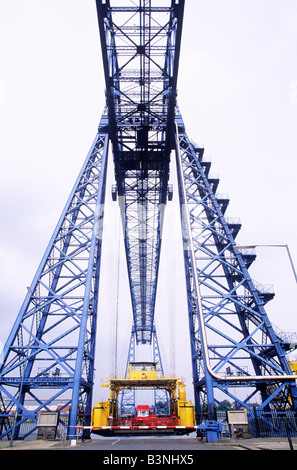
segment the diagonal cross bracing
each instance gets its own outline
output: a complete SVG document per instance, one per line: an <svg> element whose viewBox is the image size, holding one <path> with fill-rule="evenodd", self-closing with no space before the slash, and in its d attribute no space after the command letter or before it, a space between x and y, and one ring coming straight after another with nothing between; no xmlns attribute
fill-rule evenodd
<svg viewBox="0 0 297 470"><path fill-rule="evenodd" d="M166 203L170 153L174 144L174 119L176 100L176 87L184 2L173 0L145 0L120 2L116 0L96 0L105 76L108 116L108 127L113 149L118 196L122 198L121 205L125 229L125 242L136 338L137 343L150 343L152 339L154 313L161 240L160 234L162 205Z"/></svg>
<svg viewBox="0 0 297 470"><path fill-rule="evenodd" d="M0 372L0 384L3 395L7 397L5 406L7 410L17 406L27 419L30 414L35 415L40 408L48 409L43 399L37 400L34 411L29 411L25 402L26 393L33 397L32 389L47 388L50 395L48 402L54 400L54 396L62 396L70 389L79 396L80 403L90 410L93 381L93 368L97 310L102 227L107 163L108 135L99 132L96 137L47 248L3 351L3 361ZM18 436L22 420L19 420L15 432ZM10 427L5 430L6 435L12 431ZM51 390L60 389L52 395Z"/></svg>
<svg viewBox="0 0 297 470"><path fill-rule="evenodd" d="M280 393L284 389L283 382L287 380L290 385L292 394L296 396L296 390L292 381L293 377L286 359L281 338L277 336L269 321L264 307L267 302L273 298L270 288L260 286L252 280L247 270L245 258L236 248L235 239L240 226L239 222L226 218L223 213L224 202L215 196L218 180L208 174L209 167L203 160L203 149L193 145L187 137L184 127L180 126L180 132L177 131L177 161L184 249L184 257L187 286L193 366L194 386L198 395L197 410L201 404L201 395L207 394L209 407L214 405L214 389L219 388L225 390L226 396L232 399L228 386L236 386L244 383L253 389L261 393L264 406L274 399L274 395L270 394L269 387L273 386ZM287 397L277 404L285 408L288 404ZM241 401L241 406L249 407ZM225 382L225 386L217 385Z"/></svg>

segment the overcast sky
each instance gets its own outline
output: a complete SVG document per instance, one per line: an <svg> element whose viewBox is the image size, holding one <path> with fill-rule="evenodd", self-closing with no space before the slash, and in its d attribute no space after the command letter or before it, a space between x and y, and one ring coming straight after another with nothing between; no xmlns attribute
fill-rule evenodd
<svg viewBox="0 0 297 470"><path fill-rule="evenodd" d="M236 241L242 244L288 244L297 265L297 228L296 213L297 191L297 143L296 139L297 119L297 0L186 0L178 90L178 101L190 139L205 145L205 155L212 160L211 172L220 175L219 193L228 193L231 201L227 213L231 217L240 217L243 226ZM1 276L0 281L0 341L5 341L71 189L95 135L104 104L104 85L95 0L0 0L0 155L1 161L0 184L0 210L1 216L0 249ZM297 331L296 285L285 249L259 248L257 260L250 270L252 277L262 284L273 284L277 297L266 306L271 322L284 331ZM176 293L183 277L182 257L174 248L178 240L166 243L159 272L163 277L163 297L157 301L156 320L161 315L170 326L170 347L163 352L164 366L182 375L185 360L181 355L176 325L182 317L183 327L187 329L186 304L182 293ZM105 251L103 285L112 285L117 264L117 245L115 241ZM105 299L105 310L109 312L106 329L117 308L113 299ZM162 345L167 342L163 319L158 336ZM128 304L120 307L120 316L131 315ZM178 200L176 195L167 213L176 212ZM126 321L124 335L129 340L130 326ZM122 282L123 297L126 297L127 284L125 278ZM169 282L168 277L173 268L176 275ZM110 199L110 186L107 186L108 204ZM110 251L116 252L114 258L110 260ZM110 164L111 181L113 169Z"/></svg>

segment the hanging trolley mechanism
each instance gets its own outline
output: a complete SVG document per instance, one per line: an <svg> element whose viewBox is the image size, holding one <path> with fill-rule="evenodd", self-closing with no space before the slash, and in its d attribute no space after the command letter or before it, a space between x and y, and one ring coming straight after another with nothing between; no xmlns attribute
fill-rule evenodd
<svg viewBox="0 0 297 470"><path fill-rule="evenodd" d="M180 435L184 434L188 434L196 430L195 421L195 412L193 404L186 399L186 393L185 382L183 379L158 373L156 362L131 362L129 365L129 374L128 378L117 375L103 382L101 386L109 388L108 400L97 403L93 408L92 417L92 424L89 428L92 433L103 436L118 435L133 435L176 434ZM169 414L162 413L158 415L155 412L149 405L137 405L134 409L133 413L120 414L119 399L120 392L127 390L153 390L158 389L167 390L169 397ZM84 429L87 427L77 426L76 429Z"/></svg>

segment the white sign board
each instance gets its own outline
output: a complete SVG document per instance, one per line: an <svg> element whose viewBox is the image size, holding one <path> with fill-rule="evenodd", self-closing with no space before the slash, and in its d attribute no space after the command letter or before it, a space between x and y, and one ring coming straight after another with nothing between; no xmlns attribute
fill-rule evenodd
<svg viewBox="0 0 297 470"><path fill-rule="evenodd" d="M38 416L38 426L43 427L53 427L57 426L58 422L58 418L59 414L58 412L41 412Z"/></svg>
<svg viewBox="0 0 297 470"><path fill-rule="evenodd" d="M246 425L248 424L247 411L245 410L240 410L236 411L228 411L227 414L228 418L228 422L229 424L238 425L238 424L243 425L243 424Z"/></svg>

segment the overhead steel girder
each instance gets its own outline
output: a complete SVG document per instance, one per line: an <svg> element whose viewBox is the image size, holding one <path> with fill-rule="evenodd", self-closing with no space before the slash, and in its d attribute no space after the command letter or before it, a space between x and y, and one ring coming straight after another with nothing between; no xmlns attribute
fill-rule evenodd
<svg viewBox="0 0 297 470"><path fill-rule="evenodd" d="M48 404L58 396L62 399L72 391L70 424L73 434L79 403L90 415L93 381L97 311L102 235L108 147L108 134L98 132L93 144L56 227L3 350L3 361L0 371L0 384L2 397L6 411L16 407L26 416L36 414L40 409L48 410ZM35 399L35 409L28 411L25 399L29 397ZM37 398L38 389L48 390L47 398ZM21 423L20 418L15 429L15 437L18 436ZM5 433L12 432L10 427Z"/></svg>
<svg viewBox="0 0 297 470"><path fill-rule="evenodd" d="M215 389L223 390L227 396L234 398L229 387L244 386L253 388L255 394L260 391L262 402L266 406L274 404L275 394L271 394L271 387L277 389L283 398L278 395L278 407L289 407L289 394L296 410L297 400L296 387L293 374L285 357L286 352L281 338L277 336L269 320L264 307L273 296L270 289L259 285L252 280L247 269L245 258L236 247L235 239L240 223L226 219L222 210L223 205L215 195L217 185L208 173L209 167L203 163L203 149L194 146L189 140L179 117L180 127L176 126L177 134L177 146L176 150L185 264L192 354L192 362L197 411L201 406L201 396L206 395L210 413L214 413L215 399ZM239 406L248 406L247 402L238 399Z"/></svg>
<svg viewBox="0 0 297 470"><path fill-rule="evenodd" d="M151 0L140 0L137 7L134 2L127 2L127 6L116 7L118 1L96 0L100 36L106 89L106 100L108 109L110 137L112 141L116 168L116 175L121 169L120 162L121 156L120 152L125 151L128 137L136 144L138 138L146 139L147 128L154 130L159 126L165 133L164 141L167 145L164 150L168 164L170 150L174 145L174 117L176 101L176 92L184 7L184 0L163 0L163 7L153 7ZM134 131L128 136L124 134L127 127ZM146 150L150 149L156 150L153 146L146 145ZM121 191L122 178L120 177L119 191Z"/></svg>
<svg viewBox="0 0 297 470"><path fill-rule="evenodd" d="M162 209L160 206L160 184L158 176L153 171L148 173L147 178L143 180L139 179L134 171L126 174L126 185L127 189L125 198L120 196L119 199L123 199L124 211L123 217L125 221L125 244L131 294L135 329L137 343L150 343L153 325L158 272L161 241L160 227L162 222Z"/></svg>
<svg viewBox="0 0 297 470"><path fill-rule="evenodd" d="M115 169L115 176L122 214L125 237L125 244L137 343L150 343L152 339L154 312L161 242L160 235L163 207L167 200L170 154L174 144L174 121L176 101L176 91L184 4L184 0L164 0L157 5L150 0L140 0L136 2L124 2L96 0L105 79L108 119L107 126L112 144Z"/></svg>

